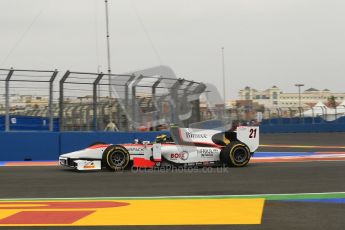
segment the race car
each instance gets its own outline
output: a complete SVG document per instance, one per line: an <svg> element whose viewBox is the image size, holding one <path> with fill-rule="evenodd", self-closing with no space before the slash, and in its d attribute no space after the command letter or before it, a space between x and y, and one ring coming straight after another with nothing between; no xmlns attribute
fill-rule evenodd
<svg viewBox="0 0 345 230"><path fill-rule="evenodd" d="M59 157L59 164L80 170L100 170L104 168L115 171L122 170L130 167L141 168L148 168L174 166L180 167L205 166L223 166L242 167L247 165L252 155L259 145L259 127L240 126L234 131L223 132L215 130L196 129L188 128L171 128L169 137L167 134L158 135L155 142L135 140L134 143L122 144L108 144L97 142L82 150L64 154Z"/></svg>

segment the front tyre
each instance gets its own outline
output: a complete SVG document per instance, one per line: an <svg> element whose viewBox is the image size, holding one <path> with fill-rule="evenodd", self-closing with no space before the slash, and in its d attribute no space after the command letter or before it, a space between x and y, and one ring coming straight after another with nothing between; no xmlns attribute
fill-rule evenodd
<svg viewBox="0 0 345 230"><path fill-rule="evenodd" d="M125 147L118 145L111 145L105 149L102 159L103 164L105 165L107 169L117 171L125 169L129 164L130 160L130 155L128 151Z"/></svg>
<svg viewBox="0 0 345 230"><path fill-rule="evenodd" d="M238 141L234 141L227 145L224 150L222 150L220 158L221 158L222 163L229 166L238 167L243 167L247 165L250 159L251 155L250 151L248 147L248 146L243 143Z"/></svg>

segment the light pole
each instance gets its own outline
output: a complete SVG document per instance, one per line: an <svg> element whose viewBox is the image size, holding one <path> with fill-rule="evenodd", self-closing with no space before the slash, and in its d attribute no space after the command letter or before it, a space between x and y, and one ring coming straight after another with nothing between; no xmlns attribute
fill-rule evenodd
<svg viewBox="0 0 345 230"><path fill-rule="evenodd" d="M112 101L111 82L111 63L110 46L110 42L109 23L109 19L108 4L108 0L105 0L105 7L106 25L106 32L107 50L107 56L108 74L108 81L109 99L109 124L113 122L112 119L112 104L111 106Z"/></svg>
<svg viewBox="0 0 345 230"><path fill-rule="evenodd" d="M299 101L299 108L300 118L301 116L301 87L305 86L303 85L305 84L295 84L296 87L298 87Z"/></svg>
<svg viewBox="0 0 345 230"><path fill-rule="evenodd" d="M224 53L224 47L221 48L222 54L222 68L223 84L223 92L224 106L226 105L226 101L225 88L225 68Z"/></svg>
<svg viewBox="0 0 345 230"><path fill-rule="evenodd" d="M105 0L105 7L106 25L106 31L107 49L107 60L109 79L108 77L109 83L109 96L111 96L110 78L111 70L111 63L110 46L110 40L109 25L109 21L108 4L108 0Z"/></svg>

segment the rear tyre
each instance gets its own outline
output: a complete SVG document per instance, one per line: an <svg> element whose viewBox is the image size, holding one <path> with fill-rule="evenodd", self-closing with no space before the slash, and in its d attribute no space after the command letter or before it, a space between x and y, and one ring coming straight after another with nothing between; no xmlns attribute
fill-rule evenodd
<svg viewBox="0 0 345 230"><path fill-rule="evenodd" d="M104 151L103 155L102 160L103 165L105 165L107 169L111 170L116 171L122 170L129 166L130 160L130 155L126 148L122 146L118 145L112 145L108 147Z"/></svg>
<svg viewBox="0 0 345 230"><path fill-rule="evenodd" d="M247 165L250 160L251 154L249 149L248 146L243 143L238 141L234 141L227 145L222 151L220 155L220 158L223 164L234 167L243 167Z"/></svg>

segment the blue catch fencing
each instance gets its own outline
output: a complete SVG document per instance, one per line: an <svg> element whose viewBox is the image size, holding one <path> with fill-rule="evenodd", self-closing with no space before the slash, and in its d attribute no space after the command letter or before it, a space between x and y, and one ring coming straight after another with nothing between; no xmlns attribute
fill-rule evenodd
<svg viewBox="0 0 345 230"><path fill-rule="evenodd" d="M39 132L0 132L0 161L31 161L57 160L58 156L61 154L82 149L95 142L102 142L114 144L127 143L132 143L134 139L153 141L157 135L164 133L168 135L169 131L147 132L49 132L41 131Z"/></svg>

